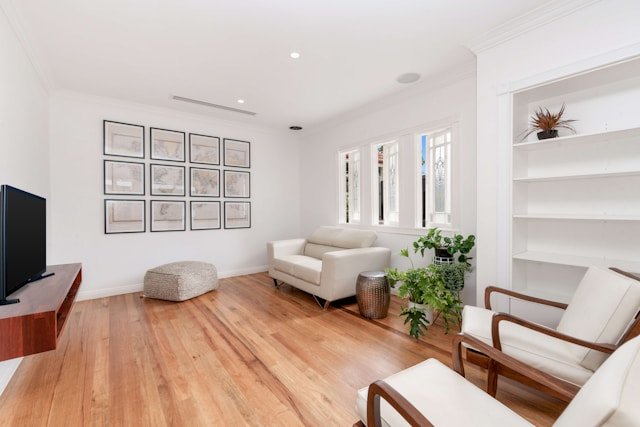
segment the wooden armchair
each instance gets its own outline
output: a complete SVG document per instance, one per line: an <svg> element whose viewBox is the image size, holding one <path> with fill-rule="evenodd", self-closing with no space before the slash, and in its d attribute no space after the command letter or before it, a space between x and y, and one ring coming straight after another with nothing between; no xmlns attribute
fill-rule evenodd
<svg viewBox="0 0 640 427"><path fill-rule="evenodd" d="M381 381L377 381L358 392L357 409L361 419L355 426L368 427L395 426L459 426L463 425L484 426L532 426L529 422L436 360L430 359ZM571 426L640 425L640 407L637 403L637 391L640 387L640 338L635 338L618 349L611 356L585 384L554 424L558 427ZM470 336L469 342L496 361L515 370L523 368L523 363ZM551 389L562 391L563 385L550 375L540 372L539 380ZM462 344L459 339L456 345Z"/></svg>
<svg viewBox="0 0 640 427"><path fill-rule="evenodd" d="M453 351L454 364L460 364L463 343L467 349L467 360L488 369L487 392L493 396L497 393L498 375L506 376L551 394L566 401L570 401L606 358L625 342L640 334L640 278L615 268L608 270L591 267L584 277L569 305L534 297L497 287L488 287L485 292L485 309L466 306L463 312L462 332L456 340ZM496 293L565 310L557 329L552 329L509 314L491 312L491 295ZM478 347L478 340L524 363L518 369L505 365L496 357L490 357ZM554 377L564 385L550 388L539 380L541 371Z"/></svg>

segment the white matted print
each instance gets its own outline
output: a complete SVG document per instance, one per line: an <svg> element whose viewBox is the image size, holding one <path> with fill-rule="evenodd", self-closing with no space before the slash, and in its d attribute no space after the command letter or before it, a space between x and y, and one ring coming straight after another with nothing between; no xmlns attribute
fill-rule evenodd
<svg viewBox="0 0 640 427"><path fill-rule="evenodd" d="M220 187L219 183L220 179L220 171L216 169L207 169L190 167L190 195L194 197L220 197Z"/></svg>
<svg viewBox="0 0 640 427"><path fill-rule="evenodd" d="M215 165L219 165L220 163L219 155L220 151L220 139L216 137L194 134L189 133L190 151L190 162L193 163Z"/></svg>
<svg viewBox="0 0 640 427"><path fill-rule="evenodd" d="M251 202L224 202L224 229L247 228L251 227Z"/></svg>
<svg viewBox="0 0 640 427"><path fill-rule="evenodd" d="M144 126L103 120L103 151L104 155L126 157L145 158L144 149Z"/></svg>
<svg viewBox="0 0 640 427"><path fill-rule="evenodd" d="M220 202L216 201L209 201L205 202L195 201L191 201L191 230L204 230L219 229L221 228L220 213Z"/></svg>
<svg viewBox="0 0 640 427"><path fill-rule="evenodd" d="M151 195L160 196L185 196L185 166L173 166L157 164L150 164L151 188Z"/></svg>
<svg viewBox="0 0 640 427"><path fill-rule="evenodd" d="M224 166L247 168L250 168L250 143L246 141L242 141L224 138Z"/></svg>
<svg viewBox="0 0 640 427"><path fill-rule="evenodd" d="M111 195L145 195L144 167L144 163L126 162L104 160L104 194Z"/></svg>
<svg viewBox="0 0 640 427"><path fill-rule="evenodd" d="M110 200L108 199L104 201L105 205L105 234L133 233L146 232L145 204L145 200Z"/></svg>
<svg viewBox="0 0 640 427"><path fill-rule="evenodd" d="M151 159L156 160L163 160L184 162L186 149L185 138L185 132L154 128L151 128L150 132L151 146Z"/></svg>
<svg viewBox="0 0 640 427"><path fill-rule="evenodd" d="M186 205L184 201L165 201L151 200L151 232L166 231L185 231L185 213Z"/></svg>
<svg viewBox="0 0 640 427"><path fill-rule="evenodd" d="M228 170L224 170L224 196L231 198L250 198L250 172Z"/></svg>

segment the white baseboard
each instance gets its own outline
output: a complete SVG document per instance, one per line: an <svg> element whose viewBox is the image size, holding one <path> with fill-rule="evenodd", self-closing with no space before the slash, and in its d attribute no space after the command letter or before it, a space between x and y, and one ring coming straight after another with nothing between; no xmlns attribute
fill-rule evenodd
<svg viewBox="0 0 640 427"><path fill-rule="evenodd" d="M76 298L76 301L81 301L131 293L140 292L143 290L143 283L127 285L122 286L92 290L82 290L82 286ZM268 265L263 265L261 266L257 266L221 272L217 273L219 278L225 278L258 273L268 271Z"/></svg>
<svg viewBox="0 0 640 427"><path fill-rule="evenodd" d="M22 357L18 358L12 359L0 363L0 396L3 393L15 372L19 366L23 359Z"/></svg>

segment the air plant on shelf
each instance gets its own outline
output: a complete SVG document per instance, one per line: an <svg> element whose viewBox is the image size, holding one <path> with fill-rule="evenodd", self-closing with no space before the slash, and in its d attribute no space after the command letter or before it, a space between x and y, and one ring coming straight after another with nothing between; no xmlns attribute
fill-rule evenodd
<svg viewBox="0 0 640 427"><path fill-rule="evenodd" d="M530 120L528 129L523 134L521 141L523 141L530 135L535 132L538 132L536 137L540 140L558 137L558 129L566 129L575 133L576 131L571 123L577 121L572 119L563 119L563 115L565 111L565 106L564 102L561 108L557 113L551 113L548 108L539 107L534 113Z"/></svg>

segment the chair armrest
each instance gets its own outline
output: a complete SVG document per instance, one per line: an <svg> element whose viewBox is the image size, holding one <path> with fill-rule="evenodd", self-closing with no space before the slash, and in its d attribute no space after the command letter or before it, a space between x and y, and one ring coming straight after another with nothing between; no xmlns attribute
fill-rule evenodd
<svg viewBox="0 0 640 427"><path fill-rule="evenodd" d="M382 427L380 412L380 396L386 401L412 426L417 427L429 427L433 426L424 415L417 410L413 405L396 390L384 381L380 380L371 384L368 389L367 408L367 427Z"/></svg>
<svg viewBox="0 0 640 427"><path fill-rule="evenodd" d="M562 309L566 309L568 306L568 304L543 299L531 296L506 289L494 286L488 286L485 290L485 308L491 310L491 302L490 298L492 293L500 293L515 298L525 301L546 305Z"/></svg>
<svg viewBox="0 0 640 427"><path fill-rule="evenodd" d="M564 381L545 372L539 370L510 356L495 348L470 335L461 333L454 337L452 354L453 358L453 367L455 371L464 377L464 368L461 347L463 343L482 353L494 361L519 373L547 387L570 401L576 395L580 388L570 383Z"/></svg>
<svg viewBox="0 0 640 427"><path fill-rule="evenodd" d="M327 286L330 290L328 294L328 300L332 301L350 296L355 295L355 287L358 274L364 271L384 271L389 265L391 254L391 249L380 247L370 247L366 248L348 249L328 252L323 255L322 262L321 287Z"/></svg>
<svg viewBox="0 0 640 427"><path fill-rule="evenodd" d="M505 321L510 322L535 331L558 339L570 343L608 354L614 353L618 346L600 343L595 343L579 339L559 332L555 330L528 321L512 315L504 313L495 313L492 318L492 333L493 345L497 350L501 350L502 346L500 340L499 326L500 322Z"/></svg>
<svg viewBox="0 0 640 427"><path fill-rule="evenodd" d="M287 240L273 241L267 243L268 256L269 264L271 264L272 259L276 257L284 256L289 255L298 255L303 253L306 243L306 239L291 239Z"/></svg>

